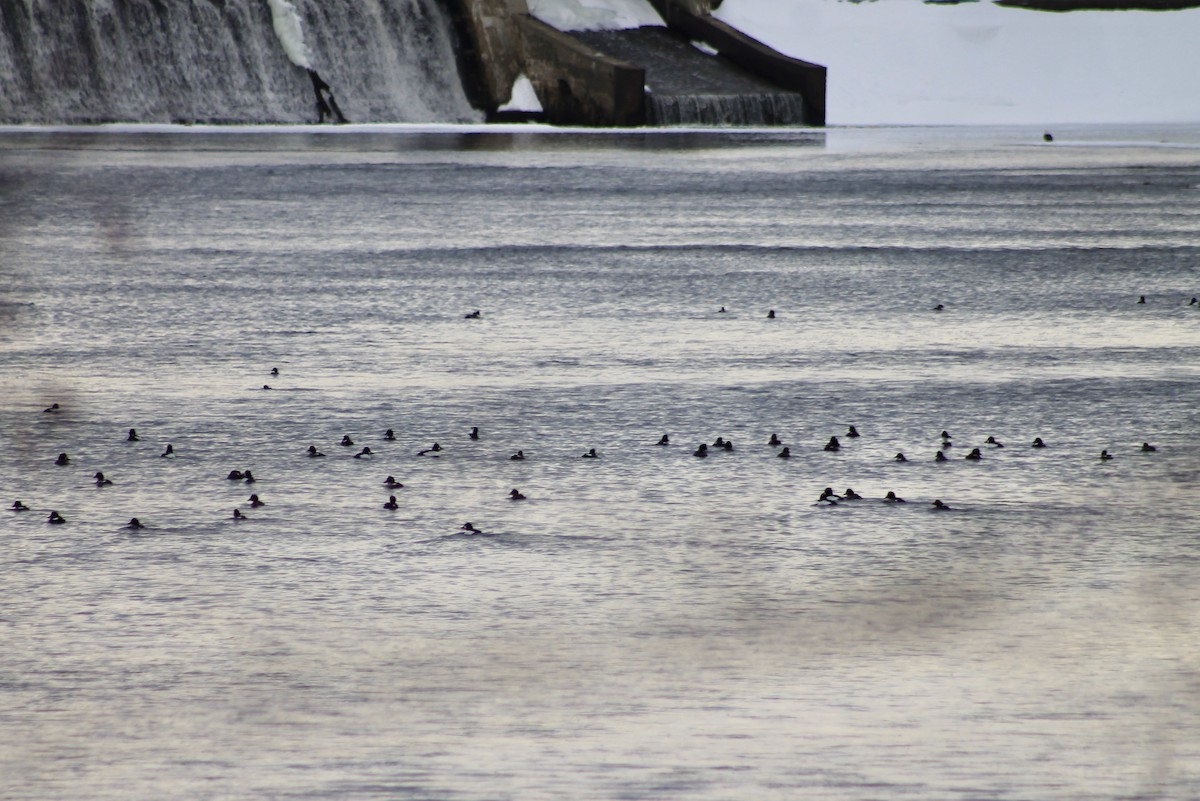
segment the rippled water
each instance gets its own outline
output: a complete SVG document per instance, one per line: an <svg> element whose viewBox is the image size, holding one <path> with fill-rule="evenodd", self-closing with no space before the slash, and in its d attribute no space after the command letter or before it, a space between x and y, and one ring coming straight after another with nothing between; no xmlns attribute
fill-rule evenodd
<svg viewBox="0 0 1200 801"><path fill-rule="evenodd" d="M0 517L0 797L15 799L301 798L610 799L1191 799L1200 794L1200 450L1200 249L1200 130L1078 128L1043 146L1039 131L981 129L587 135L369 130L341 133L12 132L0 133L0 499L34 507ZM868 496L827 509L812 504L826 485ZM973 464L962 457L991 434L1008 445ZM721 435L736 447L700 460L691 451ZM832 454L821 446L852 424L863 434ZM934 463L942 428L954 434L949 464ZM793 450L789 461L765 443L773 431ZM231 469L254 471L255 485L226 480ZM440 459L415 455L438 441Z"/></svg>

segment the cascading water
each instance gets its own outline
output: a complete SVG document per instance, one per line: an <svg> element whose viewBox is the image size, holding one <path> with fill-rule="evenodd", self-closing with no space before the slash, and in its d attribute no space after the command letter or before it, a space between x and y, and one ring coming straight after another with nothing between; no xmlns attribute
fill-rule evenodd
<svg viewBox="0 0 1200 801"><path fill-rule="evenodd" d="M353 121L474 121L482 118L466 100L457 69L449 21L435 0L355 0L351 3L299 0L0 0L0 123L191 122L246 123L297 123L317 121L320 98L331 104L333 86L346 116Z"/></svg>

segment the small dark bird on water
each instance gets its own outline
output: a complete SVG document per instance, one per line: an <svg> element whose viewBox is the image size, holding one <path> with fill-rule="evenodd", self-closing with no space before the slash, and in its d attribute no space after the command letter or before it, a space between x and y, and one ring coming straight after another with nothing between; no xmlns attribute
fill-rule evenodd
<svg viewBox="0 0 1200 801"><path fill-rule="evenodd" d="M1051 132L1045 131L1043 134L1043 140L1046 142L1054 142L1054 137Z"/></svg>
<svg viewBox="0 0 1200 801"><path fill-rule="evenodd" d="M665 446L669 445L669 437L667 434L663 434L659 441L656 444L660 446Z"/></svg>
<svg viewBox="0 0 1200 801"><path fill-rule="evenodd" d="M145 528L144 523L143 525L137 517L133 517L124 528L136 530Z"/></svg>
<svg viewBox="0 0 1200 801"><path fill-rule="evenodd" d="M160 456L164 458L174 457L175 453L172 444L167 444L164 451Z"/></svg>
<svg viewBox="0 0 1200 801"><path fill-rule="evenodd" d="M1156 452L1157 448L1147 442L1143 442L1140 450L1143 452Z"/></svg>
<svg viewBox="0 0 1200 801"><path fill-rule="evenodd" d="M706 458L708 455L708 446L702 442L697 449L693 452L693 456L701 458Z"/></svg>
<svg viewBox="0 0 1200 801"><path fill-rule="evenodd" d="M777 458L791 458L790 448L786 446L777 454Z"/></svg>
<svg viewBox="0 0 1200 801"><path fill-rule="evenodd" d="M388 441L394 441L395 437L394 430L390 428L385 431L383 438Z"/></svg>
<svg viewBox="0 0 1200 801"><path fill-rule="evenodd" d="M516 453L511 455L509 459L513 461L517 461L526 460L522 450L518 450Z"/></svg>
<svg viewBox="0 0 1200 801"><path fill-rule="evenodd" d="M140 439L136 432L136 429L132 428L128 430L128 435L125 441L134 442L139 441Z"/></svg>
<svg viewBox="0 0 1200 801"><path fill-rule="evenodd" d="M60 466L66 466L70 464L70 459L66 453L60 453L55 461L55 465Z"/></svg>
<svg viewBox="0 0 1200 801"><path fill-rule="evenodd" d="M63 524L67 522L58 512L52 510L48 517L47 522L51 524Z"/></svg>
<svg viewBox="0 0 1200 801"><path fill-rule="evenodd" d="M472 427L471 431L469 435L469 439L474 440L479 440L479 431L478 427Z"/></svg>
<svg viewBox="0 0 1200 801"><path fill-rule="evenodd" d="M387 509L392 510L398 509L398 503L395 495L390 495L388 501L383 504L383 508Z"/></svg>
<svg viewBox="0 0 1200 801"><path fill-rule="evenodd" d="M769 310L768 314L767 315L767 319L775 319L776 317L776 312L773 310Z"/></svg>
<svg viewBox="0 0 1200 801"><path fill-rule="evenodd" d="M525 500L526 496L519 491L519 490L515 488L510 491L509 496L511 500Z"/></svg>

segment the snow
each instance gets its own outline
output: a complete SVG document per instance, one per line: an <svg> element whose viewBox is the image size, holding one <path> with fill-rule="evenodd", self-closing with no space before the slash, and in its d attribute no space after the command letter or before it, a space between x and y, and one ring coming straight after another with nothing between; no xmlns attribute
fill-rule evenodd
<svg viewBox="0 0 1200 801"><path fill-rule="evenodd" d="M296 9L289 0L267 0L272 16L273 28L289 59L294 65L311 70L311 57L305 41L300 18Z"/></svg>
<svg viewBox="0 0 1200 801"><path fill-rule="evenodd" d="M522 72L514 82L512 89L510 100L498 108L498 112L542 112L543 108L538 98L531 82Z"/></svg>
<svg viewBox="0 0 1200 801"><path fill-rule="evenodd" d="M567 31L602 30L617 30L649 26L665 26L664 21L646 0L527 0L531 15L560 30Z"/></svg>
<svg viewBox="0 0 1200 801"><path fill-rule="evenodd" d="M825 0L725 0L713 16L788 55L828 66L827 121L831 124L1026 124L1200 121L1200 81L1196 80L1196 44L1200 39L1200 9L1162 12L1122 11L1039 12L980 3L942 5L900 0L854 3Z"/></svg>

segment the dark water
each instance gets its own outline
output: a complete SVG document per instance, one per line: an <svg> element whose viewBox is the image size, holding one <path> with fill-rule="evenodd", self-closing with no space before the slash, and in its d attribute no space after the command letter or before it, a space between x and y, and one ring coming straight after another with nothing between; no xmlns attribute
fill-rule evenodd
<svg viewBox="0 0 1200 801"><path fill-rule="evenodd" d="M1042 146L1039 131L962 129L592 135L360 129L346 133L8 132L0 135L0 497L34 508L0 518L0 798L139 798L1191 799L1199 795L1200 307L1200 130L1080 128ZM867 497L826 508L811 505L826 485ZM698 460L691 451L721 435L736 447ZM943 428L954 435L946 465L933 462ZM775 431L793 451L786 461L766 441ZM255 485L225 480L231 469L254 471ZM440 458L414 455L438 441Z"/></svg>

